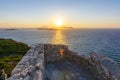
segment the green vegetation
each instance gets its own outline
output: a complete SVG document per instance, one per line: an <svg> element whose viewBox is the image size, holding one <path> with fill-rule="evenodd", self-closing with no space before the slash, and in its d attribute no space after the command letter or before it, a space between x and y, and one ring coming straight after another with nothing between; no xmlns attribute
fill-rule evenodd
<svg viewBox="0 0 120 80"><path fill-rule="evenodd" d="M21 42L17 42L13 40L9 39L0 39L0 76L2 72L2 70L3 68L9 77L10 75L12 70L21 59L23 55L27 52L29 48L28 45L25 44Z"/></svg>
<svg viewBox="0 0 120 80"><path fill-rule="evenodd" d="M28 45L25 44L21 42L17 42L13 40L9 39L0 39L0 56L3 57L1 56L5 56L9 55L7 56L12 55L24 55L29 48Z"/></svg>

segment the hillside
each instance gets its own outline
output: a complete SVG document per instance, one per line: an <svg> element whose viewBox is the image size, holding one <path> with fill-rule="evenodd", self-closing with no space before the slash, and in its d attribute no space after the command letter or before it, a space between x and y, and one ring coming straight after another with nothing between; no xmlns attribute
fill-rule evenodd
<svg viewBox="0 0 120 80"><path fill-rule="evenodd" d="M0 76L2 72L2 70L3 68L9 77L10 75L12 70L21 59L24 54L26 53L29 48L29 46L27 44L20 42L15 41L11 39L4 39L0 38Z"/></svg>

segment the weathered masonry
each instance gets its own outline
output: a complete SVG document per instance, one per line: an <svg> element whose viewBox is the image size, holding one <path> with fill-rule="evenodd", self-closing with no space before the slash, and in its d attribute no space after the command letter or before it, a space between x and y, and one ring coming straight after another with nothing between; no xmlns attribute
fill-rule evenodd
<svg viewBox="0 0 120 80"><path fill-rule="evenodd" d="M64 45L60 45L44 44L38 44L31 47L31 48L25 55L22 59L16 66L13 70L11 74L11 77L7 79L10 80L54 80L58 77L60 78L57 80L120 80L120 65L117 64L117 63L103 55L95 53L95 52L90 53L89 57L85 57L79 53L74 52L68 49L68 46ZM89 73L85 72L87 71L91 73L89 75ZM51 68L53 68L53 71L51 71ZM55 71L55 75L54 73L51 73ZM47 69L47 65L49 66ZM65 69L66 71L66 72L64 71ZM63 72L62 74L60 73ZM85 71L83 71L84 69ZM47 71L47 75L46 73ZM77 66L74 66L75 65ZM74 68L76 69L73 69ZM54 70L55 69L57 70ZM89 76L90 75L90 78Z"/></svg>

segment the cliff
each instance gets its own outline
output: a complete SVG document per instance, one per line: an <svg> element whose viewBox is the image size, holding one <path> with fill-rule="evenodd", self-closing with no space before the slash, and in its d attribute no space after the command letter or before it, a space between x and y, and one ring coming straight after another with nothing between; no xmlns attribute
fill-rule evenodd
<svg viewBox="0 0 120 80"><path fill-rule="evenodd" d="M120 78L120 66L115 62L107 57L103 55L92 52L87 58L82 55L79 53L74 52L68 49L68 46L64 45L60 45L44 44L40 44L32 46L30 50L29 50L18 64L13 70L10 78L7 79L10 80L48 80L45 77L45 68L46 64L51 63L62 61L61 62L67 61L66 60L79 66L83 66L88 71L92 72L96 78L96 80L119 80ZM72 80L67 77L65 80ZM74 80L78 80L80 79L76 79ZM79 80L83 80L85 79L81 79Z"/></svg>

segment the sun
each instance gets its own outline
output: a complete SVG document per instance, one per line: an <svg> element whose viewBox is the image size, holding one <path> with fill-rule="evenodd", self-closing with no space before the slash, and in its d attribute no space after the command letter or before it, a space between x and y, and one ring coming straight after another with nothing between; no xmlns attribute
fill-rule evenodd
<svg viewBox="0 0 120 80"><path fill-rule="evenodd" d="M60 27L61 25L62 27L63 21L61 19L57 19L55 22L56 25Z"/></svg>

